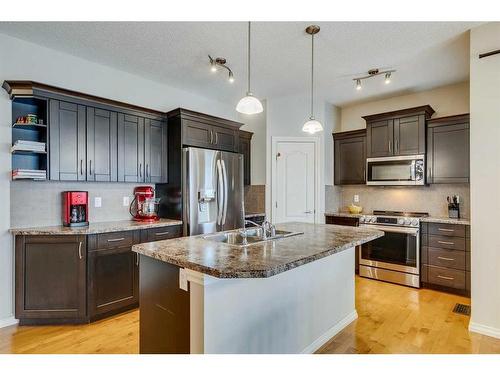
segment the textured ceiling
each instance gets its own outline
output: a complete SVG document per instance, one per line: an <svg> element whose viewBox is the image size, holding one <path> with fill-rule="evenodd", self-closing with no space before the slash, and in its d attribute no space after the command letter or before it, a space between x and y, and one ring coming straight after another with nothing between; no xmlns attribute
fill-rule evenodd
<svg viewBox="0 0 500 375"><path fill-rule="evenodd" d="M246 90L246 34L247 26L245 22L72 22L14 23L0 22L0 32L171 85L198 93L218 100L236 102ZM464 22L320 22L321 31L315 38L316 83L317 94L338 105L406 92L416 91L467 80L469 75L469 46L467 30L479 23ZM310 22L255 22L252 27L252 90L256 96L264 98L308 92L310 75L310 37L303 31ZM385 85L381 76L366 83L361 91L355 91L352 77L374 67L390 67L397 70L390 85ZM210 73L207 54L225 57L235 73L236 82L230 85L222 73Z"/></svg>

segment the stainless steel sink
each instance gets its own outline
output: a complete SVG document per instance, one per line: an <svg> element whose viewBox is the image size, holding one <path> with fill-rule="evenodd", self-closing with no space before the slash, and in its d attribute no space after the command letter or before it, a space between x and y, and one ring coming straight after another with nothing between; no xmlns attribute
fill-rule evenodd
<svg viewBox="0 0 500 375"><path fill-rule="evenodd" d="M217 233L208 235L202 237L203 239L216 242L223 243L230 245L242 247L262 242L284 238L293 236L303 234L303 232L292 232L288 231L276 230L276 235L272 237L270 236L266 239L262 239L262 228L247 228L247 234L246 243L244 243L244 239L241 235L239 229L234 231L228 232Z"/></svg>

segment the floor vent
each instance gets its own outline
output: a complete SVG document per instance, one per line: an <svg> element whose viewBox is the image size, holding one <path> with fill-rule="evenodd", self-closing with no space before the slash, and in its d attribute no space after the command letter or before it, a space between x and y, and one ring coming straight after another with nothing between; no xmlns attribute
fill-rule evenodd
<svg viewBox="0 0 500 375"><path fill-rule="evenodd" d="M471 307L472 306L468 305L457 303L454 308L453 311L455 313L461 314L463 315L470 316L471 308Z"/></svg>

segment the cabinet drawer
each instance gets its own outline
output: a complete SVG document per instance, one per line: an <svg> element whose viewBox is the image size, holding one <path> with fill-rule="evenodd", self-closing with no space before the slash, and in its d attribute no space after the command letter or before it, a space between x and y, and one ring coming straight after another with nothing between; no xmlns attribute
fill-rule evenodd
<svg viewBox="0 0 500 375"><path fill-rule="evenodd" d="M432 235L448 236L461 237L465 237L465 226L463 225L450 224L428 223L428 233Z"/></svg>
<svg viewBox="0 0 500 375"><path fill-rule="evenodd" d="M428 281L429 283L443 286L458 289L465 289L466 285L466 272L447 268L432 266L428 266Z"/></svg>
<svg viewBox="0 0 500 375"><path fill-rule="evenodd" d="M141 242L151 242L169 239L173 238L180 237L182 232L182 228L181 225L177 225L173 226L169 226L156 228L147 229L143 231L141 238Z"/></svg>
<svg viewBox="0 0 500 375"><path fill-rule="evenodd" d="M465 238L457 237L442 236L434 235L428 235L428 246L431 247L465 251L466 246L465 245Z"/></svg>
<svg viewBox="0 0 500 375"><path fill-rule="evenodd" d="M326 216L325 219L326 224L330 224L348 226L359 226L359 218L353 217L330 216L329 216Z"/></svg>
<svg viewBox="0 0 500 375"><path fill-rule="evenodd" d="M122 232L115 232L99 234L97 236L97 248L100 249L113 248L117 247L132 246L134 243L134 231L124 231Z"/></svg>
<svg viewBox="0 0 500 375"><path fill-rule="evenodd" d="M466 254L464 251L450 250L441 249L433 248L428 248L428 264L435 266L445 267L460 270L465 270L466 258L465 259Z"/></svg>

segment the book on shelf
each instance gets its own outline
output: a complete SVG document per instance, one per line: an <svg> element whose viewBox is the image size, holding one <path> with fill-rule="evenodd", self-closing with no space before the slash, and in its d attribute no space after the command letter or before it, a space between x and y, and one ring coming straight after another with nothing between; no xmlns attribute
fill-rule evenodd
<svg viewBox="0 0 500 375"><path fill-rule="evenodd" d="M17 140L11 148L11 152L16 151L26 151L41 152L45 152L46 150L46 144L42 142L29 141L21 140Z"/></svg>
<svg viewBox="0 0 500 375"><path fill-rule="evenodd" d="M42 170L20 169L15 169L12 171L12 175L13 179L34 179L45 180L46 178L46 170Z"/></svg>

